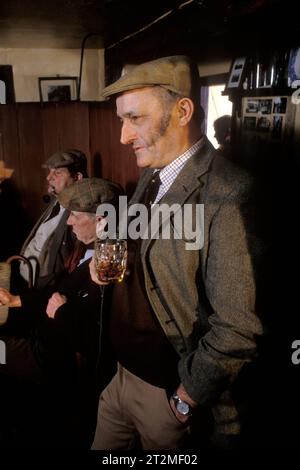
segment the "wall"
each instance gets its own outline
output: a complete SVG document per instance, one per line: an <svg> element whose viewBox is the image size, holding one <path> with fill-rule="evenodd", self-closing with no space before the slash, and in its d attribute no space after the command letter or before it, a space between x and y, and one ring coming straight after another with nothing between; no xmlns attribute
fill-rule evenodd
<svg viewBox="0 0 300 470"><path fill-rule="evenodd" d="M38 84L38 77L49 76L79 76L81 49L36 49L2 48L0 51L0 65L13 65L13 72L16 102L36 102L40 101ZM81 100L84 101L102 100L101 95L101 91L104 86L104 49L86 49L84 55L83 72L81 90Z"/></svg>
<svg viewBox="0 0 300 470"><path fill-rule="evenodd" d="M53 153L59 149L70 148L77 148L87 153L89 174L111 179L121 184L128 193L132 193L139 175L135 158L131 149L126 147L120 143L120 124L116 116L114 107L108 103L78 103L60 104L48 103L42 104L29 104L1 105L0 110L1 158L3 158L7 167L15 169L12 180L15 190L22 199L22 205L31 224L37 218L45 206L41 196L46 193L46 170L41 168L43 162Z"/></svg>
<svg viewBox="0 0 300 470"><path fill-rule="evenodd" d="M213 63L205 62L198 65L198 66L200 77L205 77L218 74L229 73L230 68L231 64L231 61L219 61Z"/></svg>

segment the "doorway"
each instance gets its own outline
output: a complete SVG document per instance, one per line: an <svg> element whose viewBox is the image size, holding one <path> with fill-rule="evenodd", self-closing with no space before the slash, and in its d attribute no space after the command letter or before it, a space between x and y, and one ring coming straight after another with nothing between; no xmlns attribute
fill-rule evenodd
<svg viewBox="0 0 300 470"><path fill-rule="evenodd" d="M204 131L208 138L215 148L219 146L217 141L214 137L215 133L213 124L216 119L224 115L228 115L232 116L232 103L227 96L225 96L221 93L225 90L225 86L227 82L227 74L222 74L208 77L204 77L201 81L201 103L205 113L205 118Z"/></svg>

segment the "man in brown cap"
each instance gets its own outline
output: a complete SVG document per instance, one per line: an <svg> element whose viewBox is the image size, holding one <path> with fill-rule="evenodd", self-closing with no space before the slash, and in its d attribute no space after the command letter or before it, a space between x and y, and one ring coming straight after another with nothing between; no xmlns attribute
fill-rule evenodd
<svg viewBox="0 0 300 470"><path fill-rule="evenodd" d="M176 203L182 211L189 205L195 215L199 203L204 204L204 220L198 229L204 236L204 246L190 250L186 249L186 240L171 233L169 240L159 236L141 240L129 254L132 258L131 275L121 283L114 287L109 329L109 334L119 365L117 374L102 394L99 402L98 423L93 445L93 449L120 449L132 446L137 434L144 449L174 449L180 447L189 427L199 426L193 446L206 447L208 437L218 447L235 447L240 431L240 418L232 392L234 384L242 368L256 357L256 339L262 332L262 326L255 312L255 253L260 253L255 234L250 232L248 212L242 210L249 200L250 183L247 175L222 159L215 158L215 150L200 129L204 115L199 101L200 90L197 66L185 55L161 58L135 67L103 91L104 97L115 96L118 115L122 123L121 143L133 146L138 166L145 169L130 204L145 203L153 211L157 203L171 206ZM236 399L244 402L242 389ZM92 277L96 280L91 266Z"/></svg>
<svg viewBox="0 0 300 470"><path fill-rule="evenodd" d="M42 166L49 171L47 176L48 188L48 193L52 196L52 200L31 231L24 243L21 250L21 254L30 260L33 270L35 287L41 288L46 286L55 282L55 280L67 266L66 265L75 248L74 244L76 239L72 235L70 228L66 224L69 212L62 207L57 200L57 196L67 187L71 185L75 182L87 177L87 160L84 153L75 149L59 151L53 154ZM29 278L27 265L21 262L20 269L20 274L27 282Z"/></svg>
<svg viewBox="0 0 300 470"><path fill-rule="evenodd" d="M97 390L106 382L114 364L110 354L105 354L106 361L102 363L97 378L96 367L99 350L99 320L101 298L99 288L91 279L89 273L89 265L93 252L96 230L100 217L96 215L98 204L107 203L117 206L119 196L124 193L119 185L108 180L93 178L86 178L68 187L58 195L58 202L70 212L67 222L76 236L87 248L81 260L77 260L77 264L72 272L64 275L56 289L47 288L29 291L20 295L13 295L4 289L0 289L0 304L10 307L8 323L0 328L0 339L6 343L6 364L0 370L0 379L19 379L19 386L29 383L37 384L44 383L54 391L53 401L57 392L57 400L62 403L60 409L64 418L60 421L61 429L55 431L55 436L49 442L50 448L68 441L71 446L90 446L94 421L96 416ZM77 402L73 408L68 408L70 413L67 418L63 411L66 404L60 394L64 384L68 389L74 387L70 396L65 397L67 401L77 395L77 385L73 381L73 374L77 369L78 359L81 365L80 372L84 378L82 385L83 403ZM22 326L23 330L25 320L30 332L22 337L10 335L11 321L16 329L17 323L16 317L23 320ZM69 428L76 424L76 416L85 429L75 428L83 437L83 442L75 442L79 437L73 429L68 439ZM49 404L39 403L43 418ZM32 418L37 419L38 409L33 402ZM104 337L100 347L106 349ZM45 445L45 441L39 444Z"/></svg>

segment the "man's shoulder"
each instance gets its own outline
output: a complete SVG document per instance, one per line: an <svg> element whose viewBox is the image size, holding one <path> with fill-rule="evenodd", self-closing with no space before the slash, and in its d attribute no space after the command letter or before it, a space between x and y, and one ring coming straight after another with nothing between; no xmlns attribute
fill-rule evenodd
<svg viewBox="0 0 300 470"><path fill-rule="evenodd" d="M250 190L253 186L254 182L252 175L245 169L230 161L216 154L212 160L210 170L211 176L210 178L214 185L227 190L228 191L246 191Z"/></svg>

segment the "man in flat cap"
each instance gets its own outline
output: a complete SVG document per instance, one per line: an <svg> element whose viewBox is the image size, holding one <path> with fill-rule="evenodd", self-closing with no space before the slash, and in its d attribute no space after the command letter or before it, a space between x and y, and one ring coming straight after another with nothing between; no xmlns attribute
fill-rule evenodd
<svg viewBox="0 0 300 470"><path fill-rule="evenodd" d="M78 243L75 245L76 238L72 235L71 230L66 224L69 212L62 207L57 200L57 196L67 187L71 185L75 182L87 177L87 160L84 153L75 149L58 151L47 160L43 166L49 171L47 176L48 188L48 193L52 196L52 200L31 231L24 243L21 250L21 254L30 260L33 270L34 283L36 287L41 288L55 282L56 277L58 277L64 269L68 269L68 261L72 256L75 249L78 251L84 246ZM24 263L20 263L20 274L27 282L29 279L28 266Z"/></svg>
<svg viewBox="0 0 300 470"><path fill-rule="evenodd" d="M58 201L69 213L67 223L72 229L77 238L86 246L87 250L75 269L63 277L56 289L50 288L31 290L20 295L13 295L4 289L0 289L0 304L10 307L8 323L0 328L0 338L6 343L6 364L0 368L0 380L19 379L19 395L21 396L21 386L27 383L38 384L45 384L46 388L39 391L48 393L47 388L53 392L52 401L56 398L63 417L59 422L61 426L47 445L43 436L41 441L38 445L53 447L67 443L72 446L87 446L88 439L92 439L97 409L97 390L105 383L113 365L112 356L105 353L106 360L101 365L97 378L96 367L99 350L99 320L101 298L98 286L90 279L89 264L94 251L94 242L96 238L96 228L100 217L96 215L98 204L108 203L117 206L119 197L123 192L120 186L108 180L93 178L86 178L68 187L58 195ZM28 326L28 334L22 337L10 334L10 318L16 316L25 319ZM67 406L61 393L64 389L72 394L64 397L72 403L77 394L77 366L80 361L80 373L84 378L81 382L83 403L77 402L73 408ZM39 411L44 418L48 405L42 401L39 405L31 404L32 420L38 419ZM81 419L82 429L76 428L83 440L78 443L79 435L75 433L76 418ZM70 411L68 417L64 413L64 406ZM100 347L106 349L104 337ZM55 417L58 411L51 407Z"/></svg>
<svg viewBox="0 0 300 470"><path fill-rule="evenodd" d="M257 356L257 339L262 333L262 326L255 310L255 270L259 248L255 233L251 233L248 206L251 185L247 175L223 159L216 158L214 149L201 130L203 114L199 98L200 90L197 66L186 56L163 57L137 66L102 91L105 97L115 96L118 115L122 123L121 142L132 146L139 167L145 169L130 204L145 203L153 217L157 209L177 204L176 214L169 217L170 225L175 229L168 239L160 237L164 215L160 220L157 230L152 236L137 242L131 255L133 259L130 276L114 287L108 332L119 364L116 376L103 392L99 402L98 423L92 449L118 449L131 447L137 434L143 449L174 449L180 447L189 430L197 425L198 429L193 445L200 448L209 445L205 440L220 448L229 448L237 445L241 428L238 407L245 397L242 390L234 398L233 389L242 369ZM195 237L202 233L205 242L196 249L188 249L189 236L178 237L175 215L190 207L194 218L200 204L204 204L204 217L200 221Z"/></svg>

